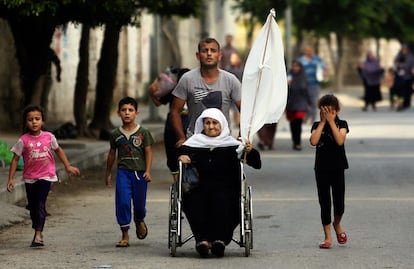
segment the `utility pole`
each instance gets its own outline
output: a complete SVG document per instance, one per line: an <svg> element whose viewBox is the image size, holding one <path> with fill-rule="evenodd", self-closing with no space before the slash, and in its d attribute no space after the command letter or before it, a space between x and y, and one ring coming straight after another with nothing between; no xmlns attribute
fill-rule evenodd
<svg viewBox="0 0 414 269"><path fill-rule="evenodd" d="M153 33L150 39L150 80L147 86L147 92L148 88L154 79L158 76L159 56L160 28L160 19L157 15L153 17ZM148 118L143 122L150 122L148 123L157 122L161 122L162 120L158 113L158 109L157 108L148 96L149 113Z"/></svg>
<svg viewBox="0 0 414 269"><path fill-rule="evenodd" d="M285 11L285 52L286 64L288 71L291 67L292 59L292 47L291 42L292 22L292 11L290 3L290 1L287 1L287 7Z"/></svg>

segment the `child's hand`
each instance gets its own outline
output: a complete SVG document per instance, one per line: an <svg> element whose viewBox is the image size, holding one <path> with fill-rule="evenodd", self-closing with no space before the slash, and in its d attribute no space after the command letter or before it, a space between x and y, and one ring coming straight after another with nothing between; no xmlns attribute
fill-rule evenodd
<svg viewBox="0 0 414 269"><path fill-rule="evenodd" d="M149 172L145 172L144 174L144 178L146 182L151 182L152 180L151 176Z"/></svg>
<svg viewBox="0 0 414 269"><path fill-rule="evenodd" d="M330 122L334 121L337 113L336 110L329 106L324 106L326 107L321 107L321 112L323 109L324 117L326 120L326 121Z"/></svg>
<svg viewBox="0 0 414 269"><path fill-rule="evenodd" d="M74 175L80 175L80 170L78 168L71 166L70 166L66 167L66 169L67 173L71 175L71 174Z"/></svg>
<svg viewBox="0 0 414 269"><path fill-rule="evenodd" d="M105 180L105 183L107 187L112 187L111 179L111 175L108 175Z"/></svg>
<svg viewBox="0 0 414 269"><path fill-rule="evenodd" d="M14 189L14 181L13 180L9 180L7 184L7 190L8 192L12 192Z"/></svg>

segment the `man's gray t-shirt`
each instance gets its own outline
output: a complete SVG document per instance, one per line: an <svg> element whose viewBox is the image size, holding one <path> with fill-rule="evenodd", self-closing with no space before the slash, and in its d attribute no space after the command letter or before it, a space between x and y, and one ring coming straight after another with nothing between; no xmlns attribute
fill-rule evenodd
<svg viewBox="0 0 414 269"><path fill-rule="evenodd" d="M191 136L194 132L195 121L204 109L213 107L221 109L230 125L229 114L230 109L234 102L241 101L241 84L235 75L223 70L219 69L219 76L217 80L210 84L206 83L201 76L200 69L199 67L189 71L182 76L172 93L175 96L186 101L189 112L189 126L187 130L187 137Z"/></svg>

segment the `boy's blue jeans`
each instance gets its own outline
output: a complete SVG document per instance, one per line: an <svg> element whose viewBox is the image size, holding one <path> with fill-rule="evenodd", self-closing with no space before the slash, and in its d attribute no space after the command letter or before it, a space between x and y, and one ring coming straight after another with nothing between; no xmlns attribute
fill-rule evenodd
<svg viewBox="0 0 414 269"><path fill-rule="evenodd" d="M117 221L121 228L121 230L128 230L132 219L132 214L131 201L132 199L134 222L141 221L145 218L146 214L146 205L147 183L144 178L144 171L134 171L123 169L117 169L116 186L116 190L115 201L116 213Z"/></svg>

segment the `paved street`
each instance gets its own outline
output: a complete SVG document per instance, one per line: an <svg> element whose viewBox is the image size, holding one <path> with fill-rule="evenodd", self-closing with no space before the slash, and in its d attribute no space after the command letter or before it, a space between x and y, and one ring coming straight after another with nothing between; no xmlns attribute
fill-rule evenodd
<svg viewBox="0 0 414 269"><path fill-rule="evenodd" d="M149 236L143 241L136 239L134 229L131 233L130 248L114 248L120 237L120 232L114 216L114 190L104 187L104 166L83 171L83 175L55 185L49 199L48 211L51 215L47 220L44 232L46 247L39 250L29 248L32 232L29 220L0 231L0 268L96 268L100 267L121 268L344 268L414 268L414 231L412 227L414 212L414 109L402 112L389 112L385 103L375 112L362 112L359 100L339 95L343 108L340 117L348 121L350 129L346 144L350 168L346 173L346 206L343 225L349 236L349 242L344 246L339 246L335 241L331 250L320 250L317 245L323 238L313 171L314 150L308 143L310 125L304 125L303 136L303 149L300 153L291 149L289 128L285 118L281 119L275 139L275 151L262 151L263 167L260 171L246 168L248 180L253 187L254 227L254 248L249 258L244 257L244 249L233 243L228 247L224 258L199 259L194 250L194 240L177 249L178 257L171 258L167 246L168 212L168 188L172 177L167 173L162 145L155 146L153 178L149 191L147 224L149 229ZM184 225L188 234L188 225Z"/></svg>

